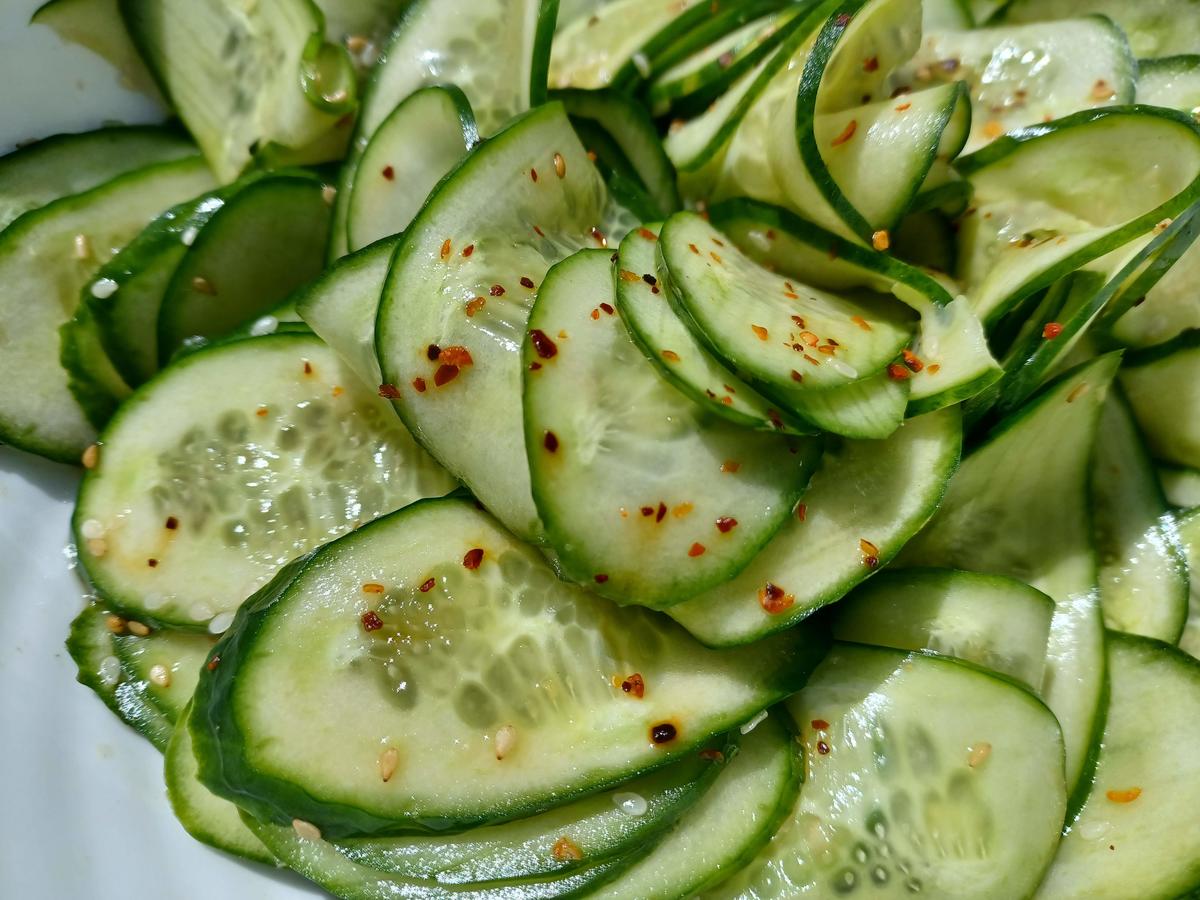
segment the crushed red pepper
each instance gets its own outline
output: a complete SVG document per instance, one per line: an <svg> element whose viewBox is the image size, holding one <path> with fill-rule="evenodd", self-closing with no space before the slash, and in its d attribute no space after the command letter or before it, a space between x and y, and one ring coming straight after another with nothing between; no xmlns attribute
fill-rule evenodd
<svg viewBox="0 0 1200 900"><path fill-rule="evenodd" d="M653 743L659 745L667 743L675 739L678 733L676 727L672 724L668 722L653 725L650 730L650 736Z"/></svg>
<svg viewBox="0 0 1200 900"><path fill-rule="evenodd" d="M695 558L701 556L706 552L706 548L702 543L694 542L688 550L688 557Z"/></svg>
<svg viewBox="0 0 1200 900"><path fill-rule="evenodd" d="M609 576L603 573L599 573L594 576L594 580L597 584L601 584L605 583L609 580Z"/></svg>
<svg viewBox="0 0 1200 900"><path fill-rule="evenodd" d="M540 329L534 329L530 331L530 340L539 357L543 359L550 359L557 355L558 350L556 343Z"/></svg>
<svg viewBox="0 0 1200 900"><path fill-rule="evenodd" d="M795 597L787 593L780 587L768 581L758 592L758 601L763 610L769 614L776 615L791 607L795 601Z"/></svg>
<svg viewBox="0 0 1200 900"><path fill-rule="evenodd" d="M836 147L843 145L853 138L857 130L857 120L851 120L846 126L840 134L831 141L831 146Z"/></svg>
<svg viewBox="0 0 1200 900"><path fill-rule="evenodd" d="M435 585L435 579L431 577L424 582L418 588L420 592L425 593L429 592Z"/></svg>
<svg viewBox="0 0 1200 900"><path fill-rule="evenodd" d="M727 533L737 526L738 523L736 518L730 517L720 517L715 521L716 528L722 533Z"/></svg>
<svg viewBox="0 0 1200 900"><path fill-rule="evenodd" d="M481 548L473 548L464 555L463 562L464 569L473 570L477 570L481 564L484 556L484 550Z"/></svg>
<svg viewBox="0 0 1200 900"><path fill-rule="evenodd" d="M1042 334L1044 339L1052 340L1060 336L1063 331L1063 327L1060 323L1054 322L1049 322L1044 326Z"/></svg>
<svg viewBox="0 0 1200 900"><path fill-rule="evenodd" d="M434 375L434 383L436 387L441 387L451 382L457 378L461 371L458 365L444 364L439 366Z"/></svg>
<svg viewBox="0 0 1200 900"><path fill-rule="evenodd" d="M620 683L621 689L624 693L629 694L638 699L644 698L645 688L644 680L640 673L634 673Z"/></svg>
<svg viewBox="0 0 1200 900"><path fill-rule="evenodd" d="M381 398L388 399L398 399L401 395L399 390L394 384L384 383L379 386L378 393Z"/></svg>
<svg viewBox="0 0 1200 900"><path fill-rule="evenodd" d="M417 377L413 379L412 384L413 388L419 393L424 393L427 387L425 379L421 377Z"/></svg>
<svg viewBox="0 0 1200 900"><path fill-rule="evenodd" d="M546 450L551 453L555 453L559 446L559 441L554 431L546 430L543 441L543 445Z"/></svg>
<svg viewBox="0 0 1200 900"><path fill-rule="evenodd" d="M381 629L384 623L375 611L368 611L362 614L361 619L364 630L368 632L372 632Z"/></svg>

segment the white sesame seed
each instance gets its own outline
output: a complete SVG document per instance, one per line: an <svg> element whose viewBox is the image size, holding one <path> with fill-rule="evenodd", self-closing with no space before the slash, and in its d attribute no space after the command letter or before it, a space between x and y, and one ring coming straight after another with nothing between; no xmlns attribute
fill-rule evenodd
<svg viewBox="0 0 1200 900"><path fill-rule="evenodd" d="M213 634L221 634L228 630L232 623L235 615L231 612L226 611L214 616L209 623L208 628L209 632Z"/></svg>
<svg viewBox="0 0 1200 900"><path fill-rule="evenodd" d="M641 795L631 792L620 792L613 795L612 799L614 803L621 812L632 817L639 817L646 814L648 810L648 803Z"/></svg>
<svg viewBox="0 0 1200 900"><path fill-rule="evenodd" d="M156 610L161 608L166 605L167 599L165 594L158 592L149 592L142 597L142 602L146 609L151 610Z"/></svg>
<svg viewBox="0 0 1200 900"><path fill-rule="evenodd" d="M82 524L80 528L80 532L85 539L91 539L100 538L104 536L106 530L103 524L99 520L93 519L87 519Z"/></svg>
<svg viewBox="0 0 1200 900"><path fill-rule="evenodd" d="M108 299L117 291L118 287L117 282L109 278L100 278L93 283L90 289L92 296L98 299Z"/></svg>
<svg viewBox="0 0 1200 900"><path fill-rule="evenodd" d="M85 260L90 258L92 254L91 244L89 238L84 234L76 234L73 239L73 252L74 258L81 260Z"/></svg>
<svg viewBox="0 0 1200 900"><path fill-rule="evenodd" d="M743 735L748 734L754 730L759 724L767 718L768 714L766 710L762 710L755 716L740 727L740 731Z"/></svg>
<svg viewBox="0 0 1200 900"><path fill-rule="evenodd" d="M337 187L327 184L322 187L322 197L324 202L328 205L333 205L337 195Z"/></svg>
<svg viewBox="0 0 1200 900"><path fill-rule="evenodd" d="M837 373L849 378L857 378L859 373L855 368L834 356L830 356L827 360L829 364Z"/></svg>
<svg viewBox="0 0 1200 900"><path fill-rule="evenodd" d="M110 687L114 686L120 681L121 675L121 666L119 660L114 656L107 656L100 664L98 672L99 677L102 683Z"/></svg>
<svg viewBox="0 0 1200 900"><path fill-rule="evenodd" d="M646 55L639 51L632 56L632 61L635 67L643 78L648 78L652 73L652 69L649 61Z"/></svg>
<svg viewBox="0 0 1200 900"><path fill-rule="evenodd" d="M311 823L300 819L293 819L292 826L297 836L303 840L314 841L319 841L323 838L319 829Z"/></svg>
<svg viewBox="0 0 1200 900"><path fill-rule="evenodd" d="M259 318L250 326L250 334L255 337L268 335L273 333L277 330L279 323L278 319L273 316L267 315Z"/></svg>
<svg viewBox="0 0 1200 900"><path fill-rule="evenodd" d="M99 558L104 556L107 552L108 546L106 541L101 538L94 538L86 541L86 547L89 554L94 557Z"/></svg>
<svg viewBox="0 0 1200 900"><path fill-rule="evenodd" d="M148 676L150 681L157 686L165 688L170 686L171 682L171 672L165 665L157 664L151 667Z"/></svg>
<svg viewBox="0 0 1200 900"><path fill-rule="evenodd" d="M1079 829L1080 837L1086 840L1092 841L1099 840L1107 836L1111 826L1109 822L1103 822L1089 821L1082 824Z"/></svg>
<svg viewBox="0 0 1200 900"><path fill-rule="evenodd" d="M150 628L143 623L138 621L129 621L127 624L128 631L132 634L139 637L146 637L151 633Z"/></svg>
<svg viewBox="0 0 1200 900"><path fill-rule="evenodd" d="M199 229L195 226L188 226L181 234L180 239L182 244L188 247L192 246L199 233Z"/></svg>
<svg viewBox="0 0 1200 900"><path fill-rule="evenodd" d="M511 725L505 725L496 731L494 739L494 749L497 760L501 760L511 753L517 742L518 733L515 727Z"/></svg>
<svg viewBox="0 0 1200 900"><path fill-rule="evenodd" d="M383 782L389 782L398 767L399 757L399 751L394 747L387 747L380 755L378 761L378 766L380 775Z"/></svg>
<svg viewBox="0 0 1200 900"><path fill-rule="evenodd" d="M206 622L213 618L214 614L213 610L207 605L203 603L196 603L189 609L189 614L192 619L198 622Z"/></svg>

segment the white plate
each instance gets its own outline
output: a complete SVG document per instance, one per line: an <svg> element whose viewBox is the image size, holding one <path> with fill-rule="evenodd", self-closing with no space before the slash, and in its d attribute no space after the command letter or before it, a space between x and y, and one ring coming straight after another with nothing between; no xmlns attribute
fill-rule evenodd
<svg viewBox="0 0 1200 900"><path fill-rule="evenodd" d="M69 622L83 606L82 589L68 563L69 519L78 475L75 470L0 447L0 770L0 897L15 900L245 900L294 900L321 895L319 891L289 873L274 873L207 848L188 837L171 814L163 787L161 757L146 741L114 717L90 691L74 681L75 668L64 647ZM114 70L85 50L61 44L46 28L25 25L39 0L0 0L0 153L20 141L57 132L87 130L108 121L145 122L162 116L152 103L121 88Z"/></svg>

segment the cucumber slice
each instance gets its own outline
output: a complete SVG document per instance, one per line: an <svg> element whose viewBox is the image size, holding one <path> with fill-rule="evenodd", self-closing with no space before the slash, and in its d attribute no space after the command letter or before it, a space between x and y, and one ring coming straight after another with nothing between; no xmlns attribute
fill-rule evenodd
<svg viewBox="0 0 1200 900"><path fill-rule="evenodd" d="M85 474L73 520L80 561L93 584L113 604L145 621L223 631L233 610L291 558L382 514L417 499L450 491L454 482L418 449L378 396L363 386L314 335L282 332L204 349L180 361L138 391L105 431L99 464Z"/></svg>
<svg viewBox="0 0 1200 900"><path fill-rule="evenodd" d="M1182 55L1155 59L1138 60L1137 102L1176 109L1196 117L1200 114L1200 55ZM1200 49L1200 41L1192 50Z"/></svg>
<svg viewBox="0 0 1200 900"><path fill-rule="evenodd" d="M108 356L101 340L98 325L87 303L90 292L85 285L74 316L60 327L60 363L67 374L68 388L90 423L97 428L103 428L122 401L130 395L131 389L121 376Z"/></svg>
<svg viewBox="0 0 1200 900"><path fill-rule="evenodd" d="M1037 693L1043 681L1047 643L1055 603L1047 595L1015 579L946 569L905 569L885 572L863 585L837 606L832 630L836 639L904 650L928 650L947 656L959 658L1017 680Z"/></svg>
<svg viewBox="0 0 1200 900"><path fill-rule="evenodd" d="M1191 584L1188 617L1179 644L1180 648L1195 658L1200 659L1200 511L1192 510L1180 516L1177 522L1179 535L1187 556Z"/></svg>
<svg viewBox="0 0 1200 900"><path fill-rule="evenodd" d="M807 485L820 456L821 443L749 431L704 411L672 387L642 354L615 312L612 262L608 250L584 250L553 267L545 277L531 315L524 353L524 401L525 435L534 499L561 574L615 601L661 608L718 586L740 571L785 523ZM547 335L556 335L557 353L546 358Z"/></svg>
<svg viewBox="0 0 1200 900"><path fill-rule="evenodd" d="M687 811L668 835L613 882L602 887L593 896L609 900L671 900L692 897L722 882L752 859L768 843L796 801L803 775L804 760L789 715L778 706L745 737L720 778L692 810Z"/></svg>
<svg viewBox="0 0 1200 900"><path fill-rule="evenodd" d="M0 231L22 214L67 196L85 192L117 177L148 165L194 156L196 148L185 135L173 129L148 126L123 127L119 126L78 134L57 135L24 147L0 158Z"/></svg>
<svg viewBox="0 0 1200 900"><path fill-rule="evenodd" d="M1103 410L1092 464L1091 495L1100 571L1100 599L1107 628L1177 643L1187 618L1189 589L1188 565L1174 522L1157 481L1153 465L1121 391L1117 389L1110 394Z"/></svg>
<svg viewBox="0 0 1200 900"><path fill-rule="evenodd" d="M517 348L524 339L529 310L548 267L578 249L605 240L596 228L605 206L606 190L558 103L550 103L527 114L473 152L438 189L408 229L395 254L379 309L376 342L383 375L401 418L427 450L464 483L506 526L522 537L535 538L541 531L530 488L521 411L521 359ZM453 354L440 361L441 348L454 348Z"/></svg>
<svg viewBox="0 0 1200 900"><path fill-rule="evenodd" d="M406 0L316 0L326 19L326 33L335 41L356 42L354 38L365 38L375 46L392 31L406 4ZM359 52L368 59L373 46Z"/></svg>
<svg viewBox="0 0 1200 900"><path fill-rule="evenodd" d="M400 237L389 237L368 246L336 262L303 292L296 304L301 317L341 358L360 380L362 384L370 387L379 385L383 381L374 347L375 322L380 297L394 251Z"/></svg>
<svg viewBox="0 0 1200 900"><path fill-rule="evenodd" d="M537 554L511 537L467 499L446 499L415 504L292 563L240 610L232 628L213 651L220 663L201 674L191 725L203 783L265 820L289 822L294 816L315 824L326 836L453 830L528 815L599 790L685 755L799 687L825 648L823 637L797 630L750 650L707 651L666 619L632 608L623 609L561 582ZM385 783L376 762L387 747L399 751L400 766ZM633 672L641 675L644 697L621 689ZM309 729L310 710L325 710L320 736ZM363 585L384 585L384 594L364 593Z"/></svg>
<svg viewBox="0 0 1200 900"><path fill-rule="evenodd" d="M1195 52L1200 46L1200 33L1194 20L1195 0L1081 0L1010 0L1000 17L1004 22L1045 22L1087 14L1103 15L1113 20L1127 34L1134 53L1139 57L1156 57Z"/></svg>
<svg viewBox="0 0 1200 900"><path fill-rule="evenodd" d="M157 344L160 361L165 364L178 349L196 338L208 339L221 336L267 312L293 290L316 277L321 271L321 252L327 242L331 211L320 179L298 174L258 179L236 193L212 216L172 275L159 311Z"/></svg>
<svg viewBox="0 0 1200 900"><path fill-rule="evenodd" d="M1067 829L1054 862L1036 897L1105 900L1135 896L1151 900L1193 896L1200 887L1200 832L1192 826L1200 799L1200 761L1195 752L1195 723L1200 720L1200 663L1171 646L1145 638L1113 633L1108 638L1108 666L1112 685L1107 722L1092 790L1084 807Z"/></svg>
<svg viewBox="0 0 1200 900"><path fill-rule="evenodd" d="M471 107L463 92L453 85L424 87L402 101L379 126L368 142L357 165L346 222L349 251L355 251L379 239L402 232L410 223L439 181L479 140Z"/></svg>
<svg viewBox="0 0 1200 900"><path fill-rule="evenodd" d="M1034 695L1000 677L956 660L838 643L804 688L786 706L801 726L809 772L796 809L770 846L740 875L716 892L716 897L787 898L811 893L815 896L930 897L1016 900L1030 895L1054 855L1066 805L1062 768L1063 739L1053 715Z"/></svg>
<svg viewBox="0 0 1200 900"><path fill-rule="evenodd" d="M1176 508L1187 508L1200 506L1200 470L1163 465L1158 465L1156 469L1161 490L1169 505Z"/></svg>
<svg viewBox="0 0 1200 900"><path fill-rule="evenodd" d="M888 561L933 515L958 461L961 442L961 420L957 410L944 410L907 421L891 438L883 441L846 441L829 449L794 518L735 580L706 594L670 608L668 614L709 646L728 646L749 642L794 625L821 607L834 602Z"/></svg>
<svg viewBox="0 0 1200 900"><path fill-rule="evenodd" d="M64 462L76 462L96 434L68 389L67 373L59 366L59 329L74 313L81 290L96 267L132 238L162 209L212 187L212 177L201 159L193 157L151 165L119 177L89 191L58 200L25 215L0 235L0 282L5 285L0 313L0 333L5 337L5 352L0 358L0 376L7 387L0 400L0 439L16 447ZM92 287L93 293L110 289L107 283Z"/></svg>
<svg viewBox="0 0 1200 900"><path fill-rule="evenodd" d="M1157 107L1112 107L1081 112L1047 125L1033 127L999 139L956 164L974 189L973 209L960 223L960 276L979 315L989 327L1029 297L1068 274L1150 232L1165 219L1179 214L1200 195L1200 135L1189 118ZM1152 146L1158 163L1152 174L1145 164L1145 152Z"/></svg>
<svg viewBox="0 0 1200 900"><path fill-rule="evenodd" d="M975 23L967 0L924 0L922 7L922 33L927 34L934 31L974 28Z"/></svg>
<svg viewBox="0 0 1200 900"><path fill-rule="evenodd" d="M917 54L895 78L906 87L922 88L951 81L966 82L972 103L971 131L964 152L974 152L1006 132L1060 118L1083 109L1134 102L1139 70L1123 32L1110 19L1100 16L1087 16L1058 22L926 33Z"/></svg>
<svg viewBox="0 0 1200 900"><path fill-rule="evenodd" d="M1200 330L1189 330L1167 343L1130 354L1121 370L1121 381L1147 446L1156 459L1190 468L1200 467L1200 422L1194 413L1200 406Z"/></svg>
<svg viewBox="0 0 1200 900"><path fill-rule="evenodd" d="M135 679L146 684L145 697L157 707L170 722L175 723L180 719L192 696L202 667L216 639L210 635L167 629L155 629L147 636L137 636L124 629L112 639L115 654L124 668Z"/></svg>
<svg viewBox="0 0 1200 900"><path fill-rule="evenodd" d="M1051 628L1043 694L1062 725L1067 748L1066 769L1068 787L1086 781L1089 748L1101 724L1104 680L1104 633L1097 592L1097 565L1088 500L1089 464L1105 396L1121 358L1112 353L1065 374L1010 418L993 428L985 442L963 460L933 521L906 547L901 564L946 566L1015 577L1053 597L1056 609ZM1029 521L1032 510L1038 511L1036 526Z"/></svg>

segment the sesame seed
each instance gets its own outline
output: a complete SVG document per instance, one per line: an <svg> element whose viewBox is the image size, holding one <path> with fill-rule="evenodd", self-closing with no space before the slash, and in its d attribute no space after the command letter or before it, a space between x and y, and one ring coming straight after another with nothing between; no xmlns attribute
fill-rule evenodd
<svg viewBox="0 0 1200 900"><path fill-rule="evenodd" d="M322 187L322 198L326 205L331 206L333 205L337 195L337 187L327 184Z"/></svg>
<svg viewBox="0 0 1200 900"><path fill-rule="evenodd" d="M102 538L106 531L105 527L99 520L93 519L87 519L80 525L80 533L86 539L91 539Z"/></svg>
<svg viewBox="0 0 1200 900"><path fill-rule="evenodd" d="M92 254L92 249L90 241L86 234L76 234L73 239L73 255L75 259L84 260L91 258Z"/></svg>
<svg viewBox="0 0 1200 900"><path fill-rule="evenodd" d="M970 748L968 756L968 765L972 768L976 768L982 764L990 755L992 750L992 745L986 742L983 742Z"/></svg>
<svg viewBox="0 0 1200 900"><path fill-rule="evenodd" d="M385 783L389 782L395 773L397 769L399 761L399 751L394 747L387 747L380 754L378 760L378 767L381 779Z"/></svg>
<svg viewBox="0 0 1200 900"><path fill-rule="evenodd" d="M151 629L143 623L136 621L129 621L127 624L127 628L130 633L138 637L146 637L151 633Z"/></svg>
<svg viewBox="0 0 1200 900"><path fill-rule="evenodd" d="M125 633L127 629L127 622L123 617L113 614L109 614L106 618L105 622L107 630L114 634L120 635Z"/></svg>
<svg viewBox="0 0 1200 900"><path fill-rule="evenodd" d="M556 152L553 158L555 170L557 175L560 179L565 177L566 171L566 162L561 153Z"/></svg>
<svg viewBox="0 0 1200 900"><path fill-rule="evenodd" d="M266 315L255 320L250 329L250 334L255 337L268 335L274 333L277 329L279 325L279 321L275 316Z"/></svg>
<svg viewBox="0 0 1200 900"><path fill-rule="evenodd" d="M117 282L109 278L100 278L93 283L90 289L91 295L98 299L108 299L117 291L118 287Z"/></svg>
<svg viewBox="0 0 1200 900"><path fill-rule="evenodd" d="M98 675L103 683L107 686L112 687L120 682L122 671L120 661L114 656L108 656L103 659L98 668Z"/></svg>
<svg viewBox="0 0 1200 900"><path fill-rule="evenodd" d="M316 826L309 822L297 818L292 820L292 826L295 833L300 839L308 841L317 842L322 841L322 835L320 830Z"/></svg>
<svg viewBox="0 0 1200 900"><path fill-rule="evenodd" d="M197 602L190 607L189 611L189 615L195 622L207 622L211 620L214 614L213 610L206 604L202 602Z"/></svg>
<svg viewBox="0 0 1200 900"><path fill-rule="evenodd" d="M107 552L108 547L106 541L102 539L91 539L86 542L87 551L92 556L98 558L103 557Z"/></svg>
<svg viewBox="0 0 1200 900"><path fill-rule="evenodd" d="M188 247L192 246L199 233L199 229L195 226L189 226L181 232L180 240L183 245Z"/></svg>
<svg viewBox="0 0 1200 900"><path fill-rule="evenodd" d="M613 804L623 813L631 817L639 817L645 815L648 810L648 804L645 798L635 792L619 792L612 796Z"/></svg>
<svg viewBox="0 0 1200 900"><path fill-rule="evenodd" d="M208 629L210 633L215 635L222 634L229 629L233 622L234 618L234 613L229 611L225 611L213 617L209 622Z"/></svg>
<svg viewBox="0 0 1200 900"><path fill-rule="evenodd" d="M203 276L193 276L191 283L192 289L199 293L207 295L215 295L217 291L211 282Z"/></svg>
<svg viewBox="0 0 1200 900"><path fill-rule="evenodd" d="M171 682L171 672L165 665L159 664L155 664L149 671L148 676L150 681L155 685L162 688L166 688L170 686Z"/></svg>
<svg viewBox="0 0 1200 900"><path fill-rule="evenodd" d="M91 444L86 448L81 457L81 462L84 468L91 470L95 468L99 461L99 444Z"/></svg>
<svg viewBox="0 0 1200 900"><path fill-rule="evenodd" d="M890 236L888 230L877 230L872 235L872 245L874 249L881 252L889 249L890 245Z"/></svg>
<svg viewBox="0 0 1200 900"><path fill-rule="evenodd" d="M645 53L639 51L632 56L631 60L634 66L642 78L649 78L652 73L652 68L649 60Z"/></svg>
<svg viewBox="0 0 1200 900"><path fill-rule="evenodd" d="M506 724L497 730L494 736L494 752L497 760L502 760L509 755L515 748L518 738L518 733L516 728L510 724Z"/></svg>
<svg viewBox="0 0 1200 900"><path fill-rule="evenodd" d="M369 594L381 594L385 592L384 585L374 582L367 582L362 585L362 592Z"/></svg>

